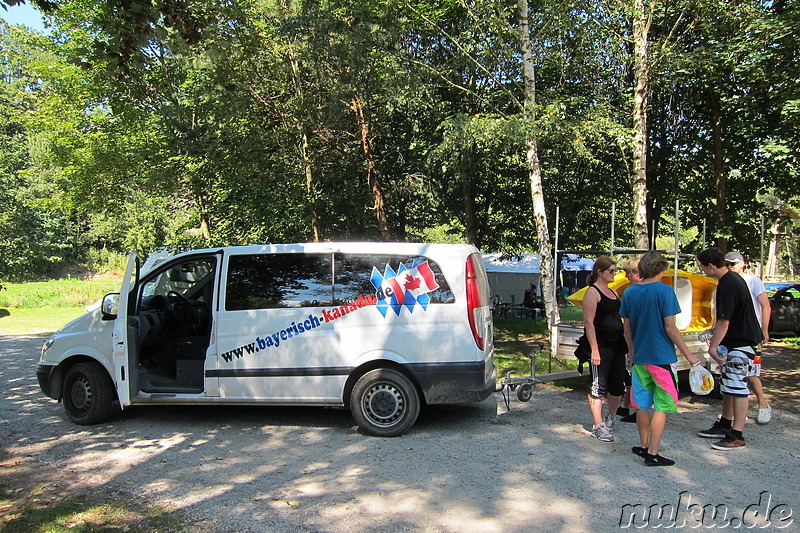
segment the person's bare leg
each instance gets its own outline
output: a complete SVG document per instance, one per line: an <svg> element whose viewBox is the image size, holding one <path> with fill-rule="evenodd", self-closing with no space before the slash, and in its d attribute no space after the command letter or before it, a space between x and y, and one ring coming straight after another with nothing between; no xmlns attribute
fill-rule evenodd
<svg viewBox="0 0 800 533"><path fill-rule="evenodd" d="M733 404L734 396L727 394L723 394L723 402L722 417L728 420L734 420L734 409Z"/></svg>
<svg viewBox="0 0 800 533"><path fill-rule="evenodd" d="M648 440L650 436L650 419L649 410L643 409L636 410L637 427L640 437L641 447L649 450L649 444Z"/></svg>
<svg viewBox="0 0 800 533"><path fill-rule="evenodd" d="M660 447L660 442L662 438L666 423L667 417L667 413L659 411L654 411L650 423L650 430L648 452L651 455L658 455Z"/></svg>
<svg viewBox="0 0 800 533"><path fill-rule="evenodd" d="M630 408L631 404L630 399L630 386L626 391L622 398L621 403L621 407L625 409L626 409Z"/></svg>
<svg viewBox="0 0 800 533"><path fill-rule="evenodd" d="M613 417L617 414L617 410L620 405L622 398L621 396L613 396L609 394L607 398L608 408L608 414Z"/></svg>
<svg viewBox="0 0 800 533"><path fill-rule="evenodd" d="M602 405L603 403L602 398L594 398L589 394L588 400L590 411L593 419L593 423L594 427L598 427L599 425L603 423L602 410Z"/></svg>
<svg viewBox="0 0 800 533"><path fill-rule="evenodd" d="M758 406L760 409L764 409L768 407L768 405L764 394L763 385L759 376L748 376L747 381L748 387L755 396L758 402Z"/></svg>
<svg viewBox="0 0 800 533"><path fill-rule="evenodd" d="M729 396L732 400L733 423L731 428L737 431L743 431L745 426L746 418L749 405L749 397L745 396Z"/></svg>

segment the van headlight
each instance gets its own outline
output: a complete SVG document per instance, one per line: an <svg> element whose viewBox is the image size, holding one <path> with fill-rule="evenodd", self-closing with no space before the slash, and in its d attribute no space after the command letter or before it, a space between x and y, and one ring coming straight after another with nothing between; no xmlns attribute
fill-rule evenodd
<svg viewBox="0 0 800 533"><path fill-rule="evenodd" d="M41 358L43 359L45 355L45 354L53 344L55 341L55 337L54 335L52 336L46 340L42 347L41 352Z"/></svg>

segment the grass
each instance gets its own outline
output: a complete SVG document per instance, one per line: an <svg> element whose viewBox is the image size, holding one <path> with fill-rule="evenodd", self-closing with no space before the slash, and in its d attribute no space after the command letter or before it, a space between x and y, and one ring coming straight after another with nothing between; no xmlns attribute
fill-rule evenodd
<svg viewBox="0 0 800 533"><path fill-rule="evenodd" d="M0 335L40 335L54 332L61 327L86 312L83 307L60 307L56 308L44 307L32 309L22 308L0 309Z"/></svg>
<svg viewBox="0 0 800 533"><path fill-rule="evenodd" d="M68 533L84 533L102 531L123 531L133 533L142 533L156 531L167 533L184 531L183 523L177 516L162 508L125 499L112 498L100 503L91 502L83 497L79 497L55 503L48 498L41 498L32 493L30 501L0 517L0 531L11 533ZM7 503L0 497L0 507Z"/></svg>
<svg viewBox="0 0 800 533"><path fill-rule="evenodd" d="M503 379L509 371L514 371L517 376L531 376L531 355L535 354L535 369L537 374L574 370L577 366L577 361L571 359L563 360L549 357L549 341L547 323L545 319L496 318L494 322L495 360L499 378Z"/></svg>
<svg viewBox="0 0 800 533"><path fill-rule="evenodd" d="M90 304L102 298L107 293L119 291L121 282L116 280L92 280L63 279L40 282L3 283L4 289L0 291L0 309L35 309L45 307L63 307L80 308Z"/></svg>
<svg viewBox="0 0 800 533"><path fill-rule="evenodd" d="M63 279L43 282L5 283L0 291L0 335L25 335L44 334L53 332L72 320L85 313L84 307L93 303L102 298L105 294L119 290L120 282L113 280L91 280Z"/></svg>

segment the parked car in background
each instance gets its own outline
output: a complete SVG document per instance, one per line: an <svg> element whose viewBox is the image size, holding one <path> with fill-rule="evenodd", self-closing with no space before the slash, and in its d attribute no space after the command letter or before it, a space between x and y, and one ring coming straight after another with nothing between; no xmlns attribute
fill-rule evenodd
<svg viewBox="0 0 800 533"><path fill-rule="evenodd" d="M799 282L770 282L765 284L765 286L768 296L772 296L775 292L781 289L797 284Z"/></svg>
<svg viewBox="0 0 800 533"><path fill-rule="evenodd" d="M780 287L769 297L772 308L770 324L769 329L770 333L779 333L800 334L800 283L787 283ZM777 285L775 284L766 284L769 293L769 285Z"/></svg>

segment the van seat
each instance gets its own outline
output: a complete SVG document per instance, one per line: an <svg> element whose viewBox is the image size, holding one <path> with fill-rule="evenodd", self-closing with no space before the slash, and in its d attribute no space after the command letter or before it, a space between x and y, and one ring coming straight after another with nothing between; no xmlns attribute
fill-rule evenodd
<svg viewBox="0 0 800 533"><path fill-rule="evenodd" d="M187 337L181 338L173 342L171 346L172 352L177 360L204 360L206 356L206 352L208 345L208 337L198 336L194 337Z"/></svg>

